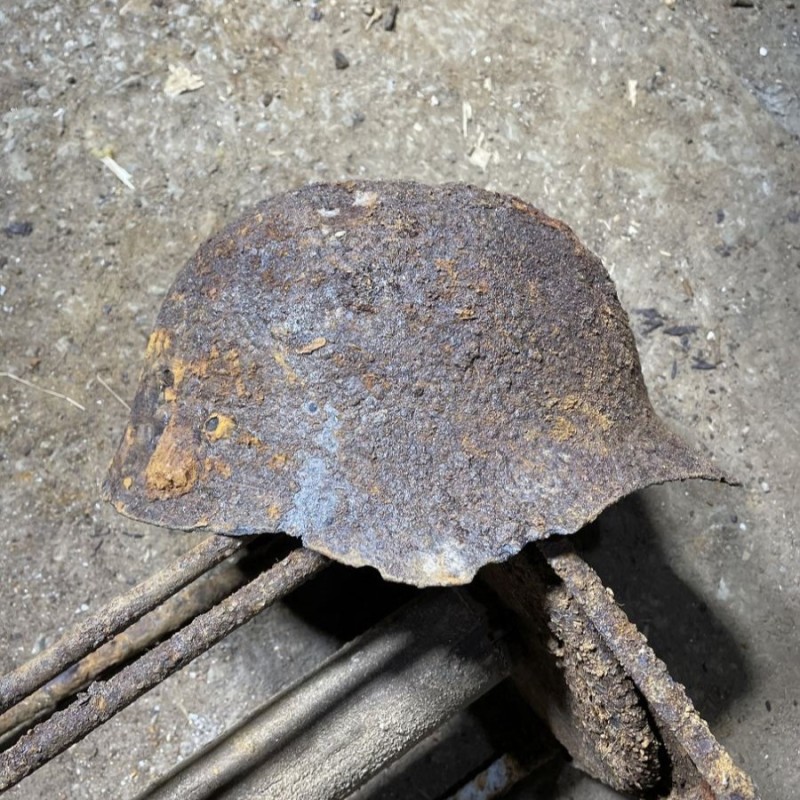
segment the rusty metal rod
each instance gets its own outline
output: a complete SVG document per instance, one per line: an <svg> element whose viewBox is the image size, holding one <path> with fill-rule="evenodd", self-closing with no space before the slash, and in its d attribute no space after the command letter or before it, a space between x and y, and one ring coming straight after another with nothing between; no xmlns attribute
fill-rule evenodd
<svg viewBox="0 0 800 800"><path fill-rule="evenodd" d="M107 605L88 616L72 628L58 641L24 664L0 678L0 714L46 683L72 664L85 656L196 578L243 546L247 540L220 536L210 536L162 570L111 601Z"/></svg>
<svg viewBox="0 0 800 800"><path fill-rule="evenodd" d="M251 576L243 569L237 555L248 552L241 551L210 570L94 651L58 675L46 684L0 715L0 748L5 740L48 713L89 684L109 668L129 661L220 601L249 580Z"/></svg>
<svg viewBox="0 0 800 800"><path fill-rule="evenodd" d="M201 800L213 797L217 800L342 800L458 712L506 678L510 668L505 648L491 627L485 610L461 591L440 589L427 591L330 657L311 673L270 699L260 710L187 761L140 796L137 800Z"/></svg>
<svg viewBox="0 0 800 800"><path fill-rule="evenodd" d="M644 637L611 598L609 592L591 567L582 560L566 540L550 540L539 544L540 549L569 592L582 607L587 616L645 698L655 718L674 735L718 800L758 800L758 791L749 777L734 764L729 754L714 738L707 725L694 708L683 687L671 678L665 665L655 654Z"/></svg>
<svg viewBox="0 0 800 800"><path fill-rule="evenodd" d="M330 562L325 557L305 549L298 549L227 598L106 682L91 685L86 696L41 724L0 755L0 793L15 784L82 738L238 627L321 571Z"/></svg>

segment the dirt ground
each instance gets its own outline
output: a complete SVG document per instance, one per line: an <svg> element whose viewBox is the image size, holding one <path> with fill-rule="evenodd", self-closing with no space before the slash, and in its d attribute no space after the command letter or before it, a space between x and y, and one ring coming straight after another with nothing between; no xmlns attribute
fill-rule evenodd
<svg viewBox="0 0 800 800"><path fill-rule="evenodd" d="M545 0L539 3L401 0L393 31L364 4L344 0L170 3L154 0L59 3L32 0L0 4L0 504L0 671L12 668L54 640L66 627L188 548L196 537L133 525L99 502L99 485L123 427L139 366L154 315L176 271L206 237L252 203L274 192L311 182L356 177L462 181L518 195L567 222L606 263L633 323L653 404L666 420L742 482L740 487L691 483L653 488L607 516L587 555L695 701L719 738L770 799L789 800L800 781L800 572L797 483L800 472L800 421L795 394L800 378L800 12L792 2L714 3ZM12 791L8 798L129 798L314 662L327 645L307 646L293 612L280 605L243 629ZM564 768L546 796L567 798L612 797L613 793ZM532 785L517 792L520 798L545 797ZM127 171L117 178L103 156ZM180 79L191 91L169 91Z"/></svg>

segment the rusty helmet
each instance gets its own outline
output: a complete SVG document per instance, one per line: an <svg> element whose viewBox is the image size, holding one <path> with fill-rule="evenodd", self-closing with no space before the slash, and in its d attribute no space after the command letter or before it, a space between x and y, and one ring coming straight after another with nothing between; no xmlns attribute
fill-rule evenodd
<svg viewBox="0 0 800 800"><path fill-rule="evenodd" d="M429 186L410 182L352 182L314 185L269 198L203 245L178 275L163 304L147 346L144 367L128 423L103 490L120 512L155 525L236 535L279 531L300 538L305 546L350 565L373 565L387 578L421 586L466 583L483 564L507 559L532 540L575 532L624 495L649 484L693 477L720 478L720 472L664 426L649 402L632 333L607 272L567 226L518 199L464 185Z"/></svg>

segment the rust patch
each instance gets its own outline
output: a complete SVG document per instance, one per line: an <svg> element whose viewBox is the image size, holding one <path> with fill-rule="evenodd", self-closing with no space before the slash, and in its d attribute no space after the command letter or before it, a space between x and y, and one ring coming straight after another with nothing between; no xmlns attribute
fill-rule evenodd
<svg viewBox="0 0 800 800"><path fill-rule="evenodd" d="M148 340L145 357L149 358L158 357L164 355L170 347L172 341L170 331L163 329L156 329L151 334Z"/></svg>
<svg viewBox="0 0 800 800"><path fill-rule="evenodd" d="M243 377L243 372L241 364L239 352L234 349L226 351L224 358L227 368L234 382L235 391L238 397L248 397L248 392Z"/></svg>
<svg viewBox="0 0 800 800"><path fill-rule="evenodd" d="M232 469L230 465L220 459L207 457L204 461L204 473L208 474L213 472L219 475L225 479L229 479L232 474Z"/></svg>
<svg viewBox="0 0 800 800"><path fill-rule="evenodd" d="M180 497L191 491L199 478L199 468L191 448L187 447L187 442L183 441L178 428L171 420L159 439L145 470L145 483L149 497L153 499L164 499Z"/></svg>
<svg viewBox="0 0 800 800"><path fill-rule="evenodd" d="M204 436L211 442L215 442L229 437L236 428L236 421L233 417L214 412L207 419L204 425Z"/></svg>
<svg viewBox="0 0 800 800"><path fill-rule="evenodd" d="M285 355L281 352L277 350L273 350L272 356L275 361L282 369L287 382L290 384L296 384L299 380L297 374L288 363Z"/></svg>
<svg viewBox="0 0 800 800"><path fill-rule="evenodd" d="M455 284L458 279L458 273L455 267L455 261L452 259L444 259L440 258L435 260L435 265L438 270L445 273L448 277L451 283Z"/></svg>
<svg viewBox="0 0 800 800"><path fill-rule="evenodd" d="M276 471L280 470L284 468L288 460L288 456L283 453L276 453L269 458L268 463L269 468Z"/></svg>
<svg viewBox="0 0 800 800"><path fill-rule="evenodd" d="M299 355L305 355L310 354L326 346L327 342L327 338L319 336L315 338L306 344L298 348L295 352Z"/></svg>
<svg viewBox="0 0 800 800"><path fill-rule="evenodd" d="M571 439L577 434L578 430L576 426L565 417L559 415L556 419L551 429L551 433L552 437L555 441L563 443Z"/></svg>
<svg viewBox="0 0 800 800"><path fill-rule="evenodd" d="M176 391L184 379L187 369L190 365L183 361L174 358L169 365L173 378L172 387L167 387ZM196 371L194 368L192 371Z"/></svg>
<svg viewBox="0 0 800 800"><path fill-rule="evenodd" d="M240 444L248 448L254 448L263 449L264 445L258 437L250 433L243 433L238 436L237 441Z"/></svg>
<svg viewBox="0 0 800 800"><path fill-rule="evenodd" d="M608 432L613 425L613 422L608 416L602 412L587 399L574 395L568 395L562 399L559 405L562 410L566 412L575 411L581 412L587 419L590 428L598 429L603 432Z"/></svg>

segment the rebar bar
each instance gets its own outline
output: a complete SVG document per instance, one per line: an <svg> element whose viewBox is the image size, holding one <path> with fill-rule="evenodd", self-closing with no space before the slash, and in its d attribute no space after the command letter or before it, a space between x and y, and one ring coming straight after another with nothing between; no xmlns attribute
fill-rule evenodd
<svg viewBox="0 0 800 800"><path fill-rule="evenodd" d="M66 633L63 637L30 660L0 678L0 714L40 687L161 603L167 598L244 545L246 540L220 536L210 536L162 570L111 601L107 605L88 616Z"/></svg>
<svg viewBox="0 0 800 800"><path fill-rule="evenodd" d="M170 675L191 661L236 628L242 625L272 603L291 592L323 569L330 562L325 557L305 549L298 549L181 630L107 681L91 685L86 696L39 725L0 755L0 792L10 787L71 746Z"/></svg>
<svg viewBox="0 0 800 800"><path fill-rule="evenodd" d="M241 554L249 555L249 548L245 548L201 576L94 651L66 669L39 689L26 697L0 716L0 745L56 708L115 665L126 663L220 601L253 577L242 568L242 559L236 557Z"/></svg>
<svg viewBox="0 0 800 800"><path fill-rule="evenodd" d="M683 687L672 679L665 665L655 654L644 637L616 604L594 570L578 556L568 541L555 539L540 543L539 548L568 591L576 600L645 698L655 719L672 733L712 791L716 800L758 800L758 791L749 777L734 764L730 756L712 735L707 724L698 714Z"/></svg>
<svg viewBox="0 0 800 800"><path fill-rule="evenodd" d="M186 762L139 797L139 800L200 800L213 797L217 800L256 800L269 797L284 800L342 800L440 726L446 720L498 684L510 671L504 647L490 626L484 609L457 590L439 590L422 595L334 654L317 669L271 699L249 719Z"/></svg>

